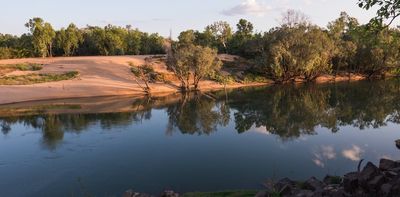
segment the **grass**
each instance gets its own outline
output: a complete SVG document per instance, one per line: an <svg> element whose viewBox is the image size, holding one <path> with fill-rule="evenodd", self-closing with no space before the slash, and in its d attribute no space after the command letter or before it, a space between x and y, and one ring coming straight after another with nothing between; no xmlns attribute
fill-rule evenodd
<svg viewBox="0 0 400 197"><path fill-rule="evenodd" d="M230 191L212 192L199 192L187 193L182 196L184 197L253 197L259 192L255 190L239 190L237 191Z"/></svg>
<svg viewBox="0 0 400 197"><path fill-rule="evenodd" d="M76 71L72 71L62 74L31 74L14 76L10 76L0 77L0 85L27 85L40 83L61 81L72 79L77 77L79 73Z"/></svg>
<svg viewBox="0 0 400 197"><path fill-rule="evenodd" d="M0 65L0 75L2 74L6 74L6 73L19 70L20 71L37 71L42 69L43 67L43 66L39 64L23 63L21 64L16 64Z"/></svg>

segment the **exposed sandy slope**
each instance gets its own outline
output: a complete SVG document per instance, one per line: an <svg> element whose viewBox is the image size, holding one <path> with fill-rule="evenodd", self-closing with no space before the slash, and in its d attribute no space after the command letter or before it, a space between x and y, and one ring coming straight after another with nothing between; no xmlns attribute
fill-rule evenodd
<svg viewBox="0 0 400 197"><path fill-rule="evenodd" d="M21 59L11 60L0 60L0 64L33 63L37 63L44 64L44 68L38 73L61 73L69 71L77 71L81 74L77 79L55 82L30 85L24 85L0 86L0 104L12 103L28 101L53 99L85 97L123 95L144 95L143 91L137 84L129 68L128 62L132 62L138 65L144 62L145 56L111 56L106 57L66 57L48 58L44 59L40 58ZM171 85L159 83L152 85L152 93L157 94L172 93L177 92L179 83L177 82ZM208 81L202 81L200 87L204 90L222 88L222 86L214 82ZM161 63L154 66L158 72L167 72L165 65ZM25 74L20 72L8 73L8 75L14 75ZM238 87L244 85L236 84L229 87Z"/></svg>

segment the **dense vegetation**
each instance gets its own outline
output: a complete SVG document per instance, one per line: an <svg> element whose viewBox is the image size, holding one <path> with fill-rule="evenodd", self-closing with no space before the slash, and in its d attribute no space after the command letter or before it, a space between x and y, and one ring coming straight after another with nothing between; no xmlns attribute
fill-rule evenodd
<svg viewBox="0 0 400 197"><path fill-rule="evenodd" d="M220 77L221 62L217 58L217 53L226 53L247 58L249 67L245 72L254 76L261 76L272 80L278 83L284 83L296 80L311 81L324 74L336 75L345 75L358 74L370 78L400 75L400 29L391 27L392 22L400 15L398 1L359 0L359 6L366 9L379 6L376 18L367 24L361 24L354 18L343 12L339 18L329 23L326 28L313 25L304 14L291 10L284 13L279 26L263 33L255 33L253 24L247 20L241 19L234 30L227 22L219 21L207 26L204 31L188 30L181 32L177 41L165 39L158 35L145 33L128 26L124 28L110 25L103 28L90 26L80 29L73 24L56 32L50 24L39 18L32 18L26 25L30 32L19 37L10 35L0 35L0 59L9 58L61 56L86 55L123 55L156 54L168 53L167 65L180 81L182 90L190 90L192 84L196 90L200 80L204 78L212 79L223 82L229 80L229 76Z"/></svg>
<svg viewBox="0 0 400 197"><path fill-rule="evenodd" d="M31 57L71 56L114 55L130 55L153 54L159 54L164 53L163 45L165 39L157 34L150 34L142 32L137 29L133 29L129 26L125 27L126 28L109 25L103 28L94 26L88 26L79 30L74 24L70 24L67 28L63 28L59 30L54 30L51 24L46 22L40 18L32 18L25 26L29 29L29 33L24 34L19 37L7 34L0 34L0 59Z"/></svg>

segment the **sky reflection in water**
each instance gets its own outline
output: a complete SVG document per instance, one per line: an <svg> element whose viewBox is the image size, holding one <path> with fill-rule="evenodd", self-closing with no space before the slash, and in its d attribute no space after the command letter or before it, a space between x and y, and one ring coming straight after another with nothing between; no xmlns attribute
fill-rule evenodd
<svg viewBox="0 0 400 197"><path fill-rule="evenodd" d="M313 85L262 87L200 94L180 95L151 99L112 98L69 100L31 103L6 106L0 106L0 127L2 134L0 142L0 196L80 196L86 194L101 196L119 195L129 188L144 192L157 193L166 188L171 188L178 191L210 191L232 189L257 189L264 180L288 177L295 179L305 179L311 176L322 177L327 174L340 175L355 169L360 158L375 162L382 158L400 159L400 153L393 141L400 138L400 81L384 81Z"/></svg>

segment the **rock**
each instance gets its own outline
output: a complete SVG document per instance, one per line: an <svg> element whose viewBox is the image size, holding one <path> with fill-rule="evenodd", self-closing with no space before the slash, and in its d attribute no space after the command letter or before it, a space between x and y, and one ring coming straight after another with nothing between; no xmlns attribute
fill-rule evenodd
<svg viewBox="0 0 400 197"><path fill-rule="evenodd" d="M276 183L274 185L274 189L279 192L280 192L284 189L286 188L284 187L289 187L291 190L292 188L295 184L295 182L287 178L283 178L285 179L282 179Z"/></svg>
<svg viewBox="0 0 400 197"><path fill-rule="evenodd" d="M340 184L342 180L342 178L338 176L332 176L329 175L325 176L325 177L323 181L324 183L329 185L330 184Z"/></svg>
<svg viewBox="0 0 400 197"><path fill-rule="evenodd" d="M389 183L392 185L391 191L389 195L396 196L398 196L400 193L400 178L398 178L398 179L392 182Z"/></svg>
<svg viewBox="0 0 400 197"><path fill-rule="evenodd" d="M325 184L316 178L315 177L311 177L311 178L304 182L304 188L310 190L315 191L322 190L322 189L325 185Z"/></svg>
<svg viewBox="0 0 400 197"><path fill-rule="evenodd" d="M373 163L369 162L368 162L366 166L364 168L360 173L359 178L359 184L361 184L364 188L368 187L367 184L367 183L375 177L379 175L381 173L378 167L376 167Z"/></svg>
<svg viewBox="0 0 400 197"><path fill-rule="evenodd" d="M123 195L123 197L152 197L151 195L147 194L146 194L135 192L132 190L127 190Z"/></svg>
<svg viewBox="0 0 400 197"><path fill-rule="evenodd" d="M356 172L352 172L345 175L344 176L343 181L343 185L346 192L350 192L351 193L355 191L358 187L358 185L359 173Z"/></svg>
<svg viewBox="0 0 400 197"><path fill-rule="evenodd" d="M279 194L280 196L284 196L291 195L292 193L292 186L290 185L286 185L282 188L281 189L280 191L279 189Z"/></svg>
<svg viewBox="0 0 400 197"><path fill-rule="evenodd" d="M398 163L394 161L386 159L382 159L380 160L379 169L384 170L388 170L398 167L400 167Z"/></svg>
<svg viewBox="0 0 400 197"><path fill-rule="evenodd" d="M313 192L309 190L300 190L296 192L295 195L292 196L296 197L311 197L313 196Z"/></svg>
<svg viewBox="0 0 400 197"><path fill-rule="evenodd" d="M394 171L388 170L390 171L385 171L384 173L385 177L389 178L387 179L392 179L397 177L397 176L400 174Z"/></svg>
<svg viewBox="0 0 400 197"><path fill-rule="evenodd" d="M380 193L382 196L386 196L389 195L392 187L392 185L387 183L382 185L381 185L380 189Z"/></svg>
<svg viewBox="0 0 400 197"><path fill-rule="evenodd" d="M161 195L161 197L179 197L179 194L174 192L175 191L169 190L164 191Z"/></svg>
<svg viewBox="0 0 400 197"><path fill-rule="evenodd" d="M396 146L399 150L400 148L400 139L399 139L395 141Z"/></svg>
<svg viewBox="0 0 400 197"><path fill-rule="evenodd" d="M375 192L376 194L377 190L378 192L380 188L383 183L384 183L385 179L383 175L379 175L375 177L367 183L367 187L368 186L366 189L371 192Z"/></svg>

